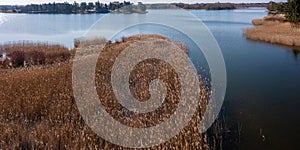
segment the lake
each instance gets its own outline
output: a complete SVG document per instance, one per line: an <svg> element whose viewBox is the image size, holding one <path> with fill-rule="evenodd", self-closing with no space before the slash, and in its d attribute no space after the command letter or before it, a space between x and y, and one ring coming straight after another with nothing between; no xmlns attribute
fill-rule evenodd
<svg viewBox="0 0 300 150"><path fill-rule="evenodd" d="M241 122L242 126L241 141L238 145L238 149L298 149L298 145L300 129L300 91L299 87L300 83L300 52L292 48L264 43L247 40L243 34L243 29L252 26L251 20L255 18L261 18L267 15L266 10L261 8L248 8L250 9L226 10L216 11L194 10L188 10L193 14L200 18L210 30L215 37L219 44L223 54L227 71L227 90L224 105L230 121ZM0 44L16 41L28 40L62 44L72 49L74 39L82 36L103 14L75 15L59 15L37 14L0 14ZM144 29L151 29L156 33L160 33L172 36L170 31L145 25ZM175 10L149 10L164 13L164 11L177 11ZM261 139L260 132L266 136L265 142ZM179 39L182 37L171 37L174 39Z"/></svg>

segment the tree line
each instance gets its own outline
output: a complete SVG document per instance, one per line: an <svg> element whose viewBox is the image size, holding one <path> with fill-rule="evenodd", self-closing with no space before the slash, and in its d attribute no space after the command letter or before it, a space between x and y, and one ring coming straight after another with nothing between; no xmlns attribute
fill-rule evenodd
<svg viewBox="0 0 300 150"><path fill-rule="evenodd" d="M199 4L200 3L195 4L191 4L179 3L175 3L176 6L180 8L187 9L198 9L215 10L219 10L232 9L236 9L235 4L231 3L217 3L203 4L205 3Z"/></svg>
<svg viewBox="0 0 300 150"><path fill-rule="evenodd" d="M283 3L282 2L280 3L270 2L268 7L267 7L271 14L285 14L287 21L292 22L299 22L300 20L300 0L288 0L287 2Z"/></svg>
<svg viewBox="0 0 300 150"><path fill-rule="evenodd" d="M137 6L133 5L134 4L129 1L119 2L111 2L108 4L101 3L98 1L94 3L92 2L88 2L90 3L84 2L78 3L75 1L71 4L67 2L61 3L54 3L56 2L51 3L39 4L32 4L23 6L19 6L11 7L9 7L14 9L8 9L8 7L6 7L0 8L1 10L2 8L2 12L7 12L28 13L40 13L61 14L69 14L76 13L76 14L83 13L81 14L90 13L108 13L112 11L116 11L122 8L131 8L135 7L137 9L144 11L146 10L146 8L142 3L138 3L138 5Z"/></svg>

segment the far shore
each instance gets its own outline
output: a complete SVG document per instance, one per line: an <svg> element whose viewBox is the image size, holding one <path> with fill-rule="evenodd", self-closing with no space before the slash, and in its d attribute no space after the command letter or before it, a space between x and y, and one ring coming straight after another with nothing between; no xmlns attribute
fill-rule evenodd
<svg viewBox="0 0 300 150"><path fill-rule="evenodd" d="M163 3L143 4L140 2L136 5L128 1L120 2L116 1L112 3L106 4L98 2L94 3L90 2L89 3L85 2L77 3L75 0L73 4L65 2L65 3L32 4L24 5L0 5L0 13L16 13L39 14L84 14L107 13L123 13L127 14L134 13L138 13L143 14L148 12L145 10L156 9L176 9L199 10L226 10L239 9L253 7L259 7L266 8L268 5L268 3L209 3L196 3L192 4L184 3Z"/></svg>
<svg viewBox="0 0 300 150"><path fill-rule="evenodd" d="M252 23L256 26L249 28L245 29L244 33L247 38L252 40L265 42L275 44L300 48L300 27L299 23L295 23L285 22L284 20L284 16L268 16L263 19L256 19L252 20Z"/></svg>

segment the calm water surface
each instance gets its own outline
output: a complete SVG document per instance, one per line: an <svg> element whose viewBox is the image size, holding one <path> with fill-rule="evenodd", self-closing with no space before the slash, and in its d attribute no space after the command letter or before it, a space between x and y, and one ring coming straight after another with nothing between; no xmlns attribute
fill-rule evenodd
<svg viewBox="0 0 300 150"><path fill-rule="evenodd" d="M47 42L57 44L62 44L71 49L74 45L74 39L82 36L97 20L103 16L102 14L78 15L73 14L69 15L59 14L0 14L0 39L1 43L0 44L9 42L14 41L24 41L22 40L30 41L34 41Z"/></svg>
<svg viewBox="0 0 300 150"><path fill-rule="evenodd" d="M229 120L238 121L242 123L241 143L238 146L239 149L295 149L299 148L298 141L300 141L300 91L299 87L300 83L300 54L291 48L251 41L246 39L243 34L243 29L252 26L251 20L255 18L261 18L268 13L263 9L250 8L252 9L212 11L196 10L191 10L190 12L200 18L209 28L217 40L222 50L226 65L228 81L225 102L226 109L229 115ZM39 41L47 41L51 43L60 43L72 49L74 38L81 37L91 25L92 25L102 16L101 14L81 15L51 15L39 14L35 15L17 14L0 14L0 44L12 41L26 40ZM149 25L145 25L143 29L152 29L152 33L158 33L165 34L175 39L187 38L183 36L172 35L173 32ZM266 138L264 142L260 137L260 129ZM175 10L154 10L163 12ZM151 33L151 30L144 31ZM193 54L193 46L191 46L192 52Z"/></svg>

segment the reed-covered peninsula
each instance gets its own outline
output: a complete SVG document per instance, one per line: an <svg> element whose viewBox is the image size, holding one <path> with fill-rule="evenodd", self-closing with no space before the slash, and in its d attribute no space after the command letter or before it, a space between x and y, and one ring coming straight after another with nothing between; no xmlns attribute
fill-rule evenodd
<svg viewBox="0 0 300 150"><path fill-rule="evenodd" d="M289 46L300 47L300 25L288 22L273 21L269 21L265 19L255 19L254 21L253 19L253 24L257 26L245 29L245 34L248 39L265 42L275 44L277 44Z"/></svg>
<svg viewBox="0 0 300 150"><path fill-rule="evenodd" d="M245 29L245 34L248 39L277 44L296 47L300 47L300 10L300 0L290 0L286 3L278 3L270 2L268 9L270 14L262 19L253 19L252 22L255 26L250 28Z"/></svg>
<svg viewBox="0 0 300 150"><path fill-rule="evenodd" d="M163 79L166 85L168 92L166 99L160 108L156 111L144 114L135 114L130 112L118 103L111 88L110 75L113 63L116 58L128 45L137 41L159 39L171 42L169 38L158 35L135 35L114 43L108 41L99 57L92 52L104 47L97 45L106 39L99 39L91 41L76 40L77 46L72 50L68 50L62 46L54 45L21 43L10 45L2 45L3 50L1 57L0 82L0 128L1 132L0 137L0 149L121 149L123 148L106 141L96 134L88 127L78 111L72 89L72 66L75 53L81 49L86 49L82 62L89 61L89 57L98 57L95 79L96 79L96 89L107 112L116 119L126 125L136 127L146 127L153 126L167 119L177 107L179 92L179 79L174 69L162 61L154 60L149 60L141 62L135 69L130 76L132 90L136 90L138 99L147 99L149 95L147 86L138 85L141 83L149 83L153 74L159 78ZM200 81L202 86L197 110L186 128L168 142L146 149L217 149L222 147L222 134L228 134L229 128L223 128L225 122L221 120L217 121L207 133L200 134L198 130L199 123L206 109L210 91L205 85L203 81ZM186 47L179 42L174 41L181 49L187 52ZM83 63L80 67L90 67ZM131 118L125 115L131 113ZM149 66L144 69L145 65Z"/></svg>

